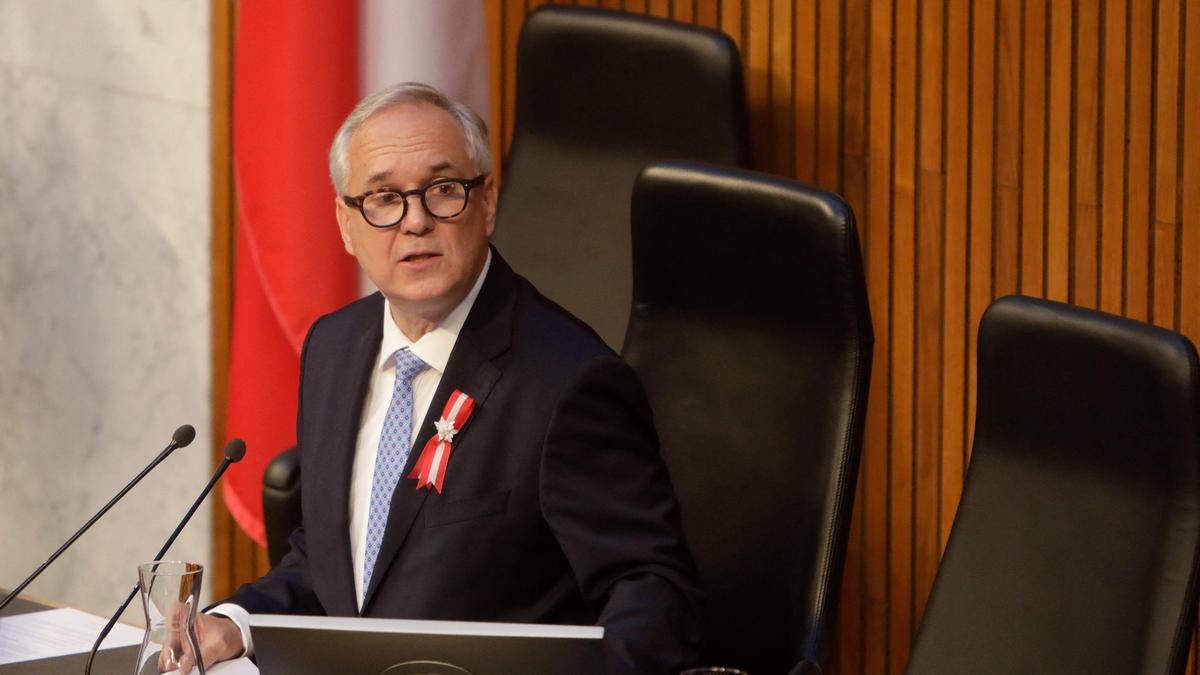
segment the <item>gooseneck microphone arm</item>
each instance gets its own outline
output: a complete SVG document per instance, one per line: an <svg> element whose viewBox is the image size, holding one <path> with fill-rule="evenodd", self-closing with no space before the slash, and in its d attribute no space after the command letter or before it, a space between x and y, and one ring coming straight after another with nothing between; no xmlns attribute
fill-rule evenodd
<svg viewBox="0 0 1200 675"><path fill-rule="evenodd" d="M137 475L63 544L40 566L0 602L0 611L15 598L69 547L100 518L112 508L126 493L176 449L189 445L195 438L195 429L191 425L185 424L176 429L169 444Z"/></svg>
<svg viewBox="0 0 1200 675"><path fill-rule="evenodd" d="M196 511L230 465L239 461L244 457L246 450L245 442L238 438L234 438L227 443L224 449L224 458L205 487L186 513L178 525L155 556L151 562L157 562L161 560ZM84 673L90 675L95 656L101 644L138 592L139 584L135 583L125 600L111 617L98 636L89 653Z"/></svg>

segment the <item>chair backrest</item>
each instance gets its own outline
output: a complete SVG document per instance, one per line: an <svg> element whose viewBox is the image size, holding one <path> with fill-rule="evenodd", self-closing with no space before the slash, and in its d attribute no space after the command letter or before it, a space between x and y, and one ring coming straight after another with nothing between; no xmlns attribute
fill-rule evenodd
<svg viewBox="0 0 1200 675"><path fill-rule="evenodd" d="M873 340L859 246L852 211L838 196L788 180L742 170L674 162L650 166L638 178L633 197L634 302L622 355L641 375L653 408L662 448L681 506L685 531L708 597L706 636L702 650L705 663L740 667L752 673L786 673L802 660L821 666L832 631L861 449Z"/></svg>
<svg viewBox="0 0 1200 675"><path fill-rule="evenodd" d="M263 514L269 561L272 566L278 564L290 549L289 536L302 523L300 465L298 449L294 446L281 452L270 461L264 471L262 490Z"/></svg>
<svg viewBox="0 0 1200 675"><path fill-rule="evenodd" d="M630 309L629 201L635 176L647 163L665 159L687 159L746 166L749 162L749 141L741 63L736 46L724 33L657 18L592 8L544 6L529 14L520 34L517 54L514 137L503 178L494 242L513 265L542 291L591 325L612 347L619 349Z"/></svg>
<svg viewBox="0 0 1200 675"><path fill-rule="evenodd" d="M1041 672L1136 675L1183 672L1196 608L1196 574L1200 537L1200 377L1194 345L1178 334L1127 319L1049 301L1014 296L998 300L986 311L979 328L977 422L963 495L907 671L912 674Z"/></svg>

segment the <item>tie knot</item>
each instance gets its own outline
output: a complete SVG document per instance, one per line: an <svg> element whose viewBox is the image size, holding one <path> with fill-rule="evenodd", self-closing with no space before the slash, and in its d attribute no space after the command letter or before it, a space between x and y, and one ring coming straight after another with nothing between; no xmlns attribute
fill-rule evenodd
<svg viewBox="0 0 1200 675"><path fill-rule="evenodd" d="M397 384L410 382L416 375L427 367L427 364L408 348L403 348L394 352L394 358L396 366L396 378Z"/></svg>

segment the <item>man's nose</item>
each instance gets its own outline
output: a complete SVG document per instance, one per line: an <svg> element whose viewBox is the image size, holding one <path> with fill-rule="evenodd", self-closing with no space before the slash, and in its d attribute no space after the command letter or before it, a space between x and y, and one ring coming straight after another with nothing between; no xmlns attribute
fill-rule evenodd
<svg viewBox="0 0 1200 675"><path fill-rule="evenodd" d="M419 194L412 194L404 197L408 205L407 212L400 224L402 232L409 234L424 234L433 228L434 220L425 207L424 203Z"/></svg>

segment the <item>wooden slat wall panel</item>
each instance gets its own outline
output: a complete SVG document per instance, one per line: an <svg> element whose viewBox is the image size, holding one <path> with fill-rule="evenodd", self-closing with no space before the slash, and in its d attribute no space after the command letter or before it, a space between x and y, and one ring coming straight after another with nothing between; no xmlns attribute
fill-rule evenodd
<svg viewBox="0 0 1200 675"><path fill-rule="evenodd" d="M877 340L864 455L841 599L835 671L843 674L898 675L903 669L961 493L973 424L975 338L981 312L996 296L1015 291L1117 312L1200 337L1200 143L1184 141L1200 137L1200 1L1182 0L553 0L557 4L585 4L650 14L717 28L728 33L743 52L756 168L806 180L841 193L858 214ZM523 19L544 0L487 0L494 152L503 158L511 144L517 35ZM228 98L232 0L214 0L214 223L231 222L227 167ZM265 557L227 522L219 508L214 529L215 589L217 595L260 572ZM228 328L227 247L214 239L214 384L226 368L221 333ZM214 393L217 426L224 401Z"/></svg>
<svg viewBox="0 0 1200 675"><path fill-rule="evenodd" d="M1015 292L1061 300L1152 321L1200 340L1200 143L1185 144L1184 138L1200 138L1200 4L1193 0L872 0L624 0L623 8L717 27L730 35L743 51L756 167L841 192L858 214L876 333L876 349L864 455L841 599L836 669L840 674L901 674L959 501L970 446L975 402L975 343L979 318L993 298ZM492 86L506 88L513 64L506 60ZM492 22L492 36L509 35L508 23ZM496 6L525 8L519 0L488 0Z"/></svg>

